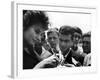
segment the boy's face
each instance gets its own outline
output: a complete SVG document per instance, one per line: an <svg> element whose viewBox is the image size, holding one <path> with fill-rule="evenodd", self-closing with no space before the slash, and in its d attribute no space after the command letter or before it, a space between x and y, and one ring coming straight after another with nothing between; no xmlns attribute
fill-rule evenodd
<svg viewBox="0 0 100 80"><path fill-rule="evenodd" d="M81 34L80 34L76 32L75 31L73 38L73 42L76 44L80 42L81 38Z"/></svg>
<svg viewBox="0 0 100 80"><path fill-rule="evenodd" d="M29 44L32 44L39 43L41 38L40 35L44 30L45 29L42 29L40 24L36 25L33 25L25 31L24 32L24 37L25 41Z"/></svg>
<svg viewBox="0 0 100 80"><path fill-rule="evenodd" d="M48 42L50 43L51 47L55 48L57 45L59 41L58 34L55 32L53 32L49 34L48 37Z"/></svg>
<svg viewBox="0 0 100 80"><path fill-rule="evenodd" d="M90 53L91 51L91 42L90 37L84 37L83 40L83 47L82 45L84 53Z"/></svg>
<svg viewBox="0 0 100 80"><path fill-rule="evenodd" d="M68 35L64 35L60 34L59 37L59 46L62 52L66 51L67 50L72 47L73 43L72 38L70 34Z"/></svg>

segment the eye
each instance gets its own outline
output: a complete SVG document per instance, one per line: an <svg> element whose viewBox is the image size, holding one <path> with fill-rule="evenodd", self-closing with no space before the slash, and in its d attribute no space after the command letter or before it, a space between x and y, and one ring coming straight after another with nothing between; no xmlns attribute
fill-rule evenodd
<svg viewBox="0 0 100 80"><path fill-rule="evenodd" d="M47 39L51 40L53 38L50 37Z"/></svg>
<svg viewBox="0 0 100 80"><path fill-rule="evenodd" d="M58 39L55 37L53 37L53 39Z"/></svg>
<svg viewBox="0 0 100 80"><path fill-rule="evenodd" d="M40 34L41 30L40 32L40 29L38 29L34 31L38 34Z"/></svg>
<svg viewBox="0 0 100 80"><path fill-rule="evenodd" d="M75 38L79 38L80 40L81 36L79 35L74 35Z"/></svg>
<svg viewBox="0 0 100 80"><path fill-rule="evenodd" d="M64 41L61 39L59 39L59 41Z"/></svg>
<svg viewBox="0 0 100 80"><path fill-rule="evenodd" d="M65 40L66 43L70 41L69 40Z"/></svg>

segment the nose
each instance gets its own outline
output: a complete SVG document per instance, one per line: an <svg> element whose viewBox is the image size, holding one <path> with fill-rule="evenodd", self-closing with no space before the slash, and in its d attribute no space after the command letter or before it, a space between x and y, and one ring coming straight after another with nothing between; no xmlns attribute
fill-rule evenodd
<svg viewBox="0 0 100 80"><path fill-rule="evenodd" d="M76 38L77 42L79 39L77 36Z"/></svg>
<svg viewBox="0 0 100 80"><path fill-rule="evenodd" d="M37 37L37 40L41 41L39 40L41 40L41 36L39 34Z"/></svg>
<svg viewBox="0 0 100 80"><path fill-rule="evenodd" d="M52 37L51 39L52 43L54 40Z"/></svg>
<svg viewBox="0 0 100 80"><path fill-rule="evenodd" d="M64 42L60 42L60 46L63 47L65 46L65 42L63 41Z"/></svg>
<svg viewBox="0 0 100 80"><path fill-rule="evenodd" d="M41 39L41 35L38 35L38 39L40 40Z"/></svg>
<svg viewBox="0 0 100 80"><path fill-rule="evenodd" d="M84 43L83 46L86 47L87 45L87 43Z"/></svg>

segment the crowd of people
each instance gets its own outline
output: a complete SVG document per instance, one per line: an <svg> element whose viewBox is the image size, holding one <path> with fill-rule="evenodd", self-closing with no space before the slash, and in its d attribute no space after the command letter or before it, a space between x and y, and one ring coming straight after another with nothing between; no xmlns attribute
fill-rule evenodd
<svg viewBox="0 0 100 80"><path fill-rule="evenodd" d="M23 10L23 69L31 69L48 68L56 68L60 66L65 67L78 67L87 66L91 66L91 32L88 32L83 34L82 30L79 27L75 26L70 26L66 24L67 25L60 26L60 29L56 28L50 28L47 26L51 23L49 23L49 19L45 12L41 11L29 10Z"/></svg>

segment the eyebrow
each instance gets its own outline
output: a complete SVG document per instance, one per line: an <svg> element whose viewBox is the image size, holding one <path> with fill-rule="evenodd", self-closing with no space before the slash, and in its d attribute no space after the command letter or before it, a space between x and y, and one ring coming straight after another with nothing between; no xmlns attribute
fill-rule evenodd
<svg viewBox="0 0 100 80"><path fill-rule="evenodd" d="M42 32L40 29L35 29L35 30L37 33Z"/></svg>
<svg viewBox="0 0 100 80"><path fill-rule="evenodd" d="M60 40L65 41L70 41L65 39L66 40L64 40L60 38L59 37Z"/></svg>

